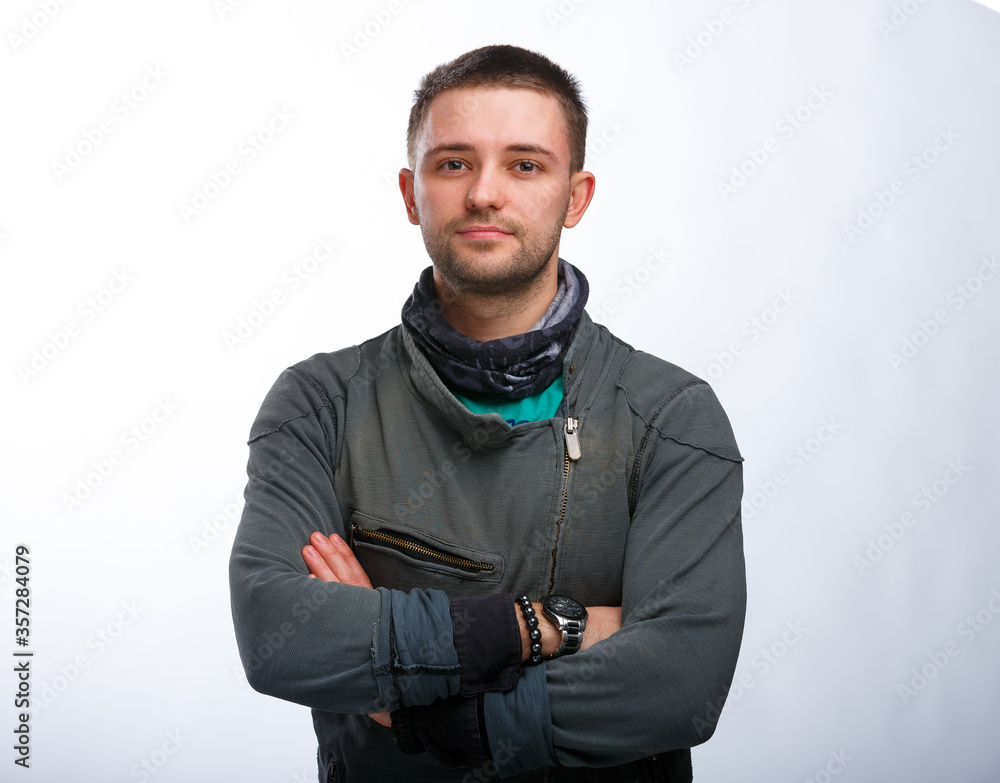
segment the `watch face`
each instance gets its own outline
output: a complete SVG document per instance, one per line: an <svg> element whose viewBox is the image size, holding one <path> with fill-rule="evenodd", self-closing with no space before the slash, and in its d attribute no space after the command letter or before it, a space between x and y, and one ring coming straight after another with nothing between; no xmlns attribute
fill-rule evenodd
<svg viewBox="0 0 1000 783"><path fill-rule="evenodd" d="M543 604L547 609L555 614L570 620L583 620L587 615L585 608L578 602L573 599L563 596L554 595L543 598Z"/></svg>

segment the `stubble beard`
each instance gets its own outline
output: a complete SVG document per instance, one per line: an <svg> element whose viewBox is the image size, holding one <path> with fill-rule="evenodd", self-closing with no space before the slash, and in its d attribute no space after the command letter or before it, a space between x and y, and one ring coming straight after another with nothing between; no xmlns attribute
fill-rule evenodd
<svg viewBox="0 0 1000 783"><path fill-rule="evenodd" d="M526 297L545 283L544 274L559 243L562 225L568 211L568 203L558 221L546 232L526 238L523 227L501 218L493 212L485 212L451 221L440 231L430 230L421 222L421 230L426 249L438 275L449 290L437 292L439 296L467 297L506 301L511 304ZM511 233L520 246L513 255L503 259L491 259L485 257L496 242L506 242L510 240L455 240L456 232L463 227L480 223L494 225ZM453 243L457 241L468 242L469 250L459 253Z"/></svg>

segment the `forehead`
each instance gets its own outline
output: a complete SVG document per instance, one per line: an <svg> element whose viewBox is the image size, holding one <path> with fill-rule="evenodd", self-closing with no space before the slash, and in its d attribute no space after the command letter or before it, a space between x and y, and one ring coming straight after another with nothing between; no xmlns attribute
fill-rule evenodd
<svg viewBox="0 0 1000 783"><path fill-rule="evenodd" d="M516 145L535 145L549 148L568 164L569 154L567 129L559 102L555 97L535 90L486 87L463 87L444 90L430 102L425 120L417 137L417 156L434 147L445 145L470 145L481 151L499 150Z"/></svg>

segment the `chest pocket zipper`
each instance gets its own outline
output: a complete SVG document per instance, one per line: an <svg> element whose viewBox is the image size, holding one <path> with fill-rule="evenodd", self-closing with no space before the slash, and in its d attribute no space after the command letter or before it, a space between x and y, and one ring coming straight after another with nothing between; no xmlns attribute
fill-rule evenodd
<svg viewBox="0 0 1000 783"><path fill-rule="evenodd" d="M474 573L491 572L495 571L495 565L487 562L479 562L444 552L395 533L390 533L383 530L371 530L360 527L356 522L352 522L350 547L354 547L355 542L374 544L398 550L418 559L442 564Z"/></svg>

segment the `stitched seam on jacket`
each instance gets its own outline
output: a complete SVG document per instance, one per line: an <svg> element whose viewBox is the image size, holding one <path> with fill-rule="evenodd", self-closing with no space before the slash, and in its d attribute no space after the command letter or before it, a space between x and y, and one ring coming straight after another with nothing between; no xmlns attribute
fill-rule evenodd
<svg viewBox="0 0 1000 783"><path fill-rule="evenodd" d="M333 412L332 408L329 404L325 404L316 409L307 411L288 418L282 421L277 425L266 431L255 435L247 441L248 445L262 438L279 431L287 424L293 421L312 415L318 415L321 410L328 407Z"/></svg>
<svg viewBox="0 0 1000 783"><path fill-rule="evenodd" d="M635 405L629 395L628 389L621 383L621 379L629 362L634 354L633 352L626 360L618 379L617 386L624 392L629 409L649 428L653 427L662 438L672 440L679 444L697 449L729 461L741 462L745 460L740 456L687 441L663 431L655 422L665 405L690 388L697 386L710 386L703 380L694 378L670 394L661 404L647 422L645 418Z"/></svg>
<svg viewBox="0 0 1000 783"><path fill-rule="evenodd" d="M287 369L291 372L295 374L311 386L312 388L323 401L323 405L319 408L331 406L331 402L322 386L310 376L293 366ZM335 397L341 397L344 395L335 395Z"/></svg>
<svg viewBox="0 0 1000 783"><path fill-rule="evenodd" d="M645 425L650 426L664 406L689 388L700 385L709 386L706 382L700 379L693 378L668 396L648 421L645 418L633 402L626 387L622 383L622 378L632 357L639 351L636 351L629 355L622 368L617 381L616 386L624 392L628 406L633 412ZM664 433L657 428L658 432L665 437Z"/></svg>
<svg viewBox="0 0 1000 783"><path fill-rule="evenodd" d="M675 436L663 434L657 427L656 429L662 438L671 440L681 445L700 450L727 461L738 463L742 463L745 459L733 455L714 450L710 448L700 445L684 441Z"/></svg>
<svg viewBox="0 0 1000 783"><path fill-rule="evenodd" d="M360 372L363 364L362 357L362 349L370 343L380 341L384 342L378 354L384 353L385 349L384 343L390 338L386 337L395 331L401 329L400 325L391 328L380 334L366 340L355 346L355 354L357 365L353 371L346 377L344 386L345 390L350 383ZM377 359L374 363L376 368L382 371L378 366ZM345 395L336 395L340 397Z"/></svg>
<svg viewBox="0 0 1000 783"><path fill-rule="evenodd" d="M628 485L628 502L630 519L634 513L638 498L639 471L644 453L652 428L652 423L670 400L664 400L655 412L647 425L638 449L637 449Z"/></svg>
<svg viewBox="0 0 1000 783"><path fill-rule="evenodd" d="M310 376L295 367L288 368L312 387L317 394L325 403L313 412L317 415L317 424L319 417L319 411L325 408L329 411L334 423L334 427L336 430L336 411L331 401L325 391L317 381ZM334 451L326 428L320 426L323 436L327 454L333 459ZM337 397L343 398L343 395L333 395ZM336 465L333 470L336 472Z"/></svg>

